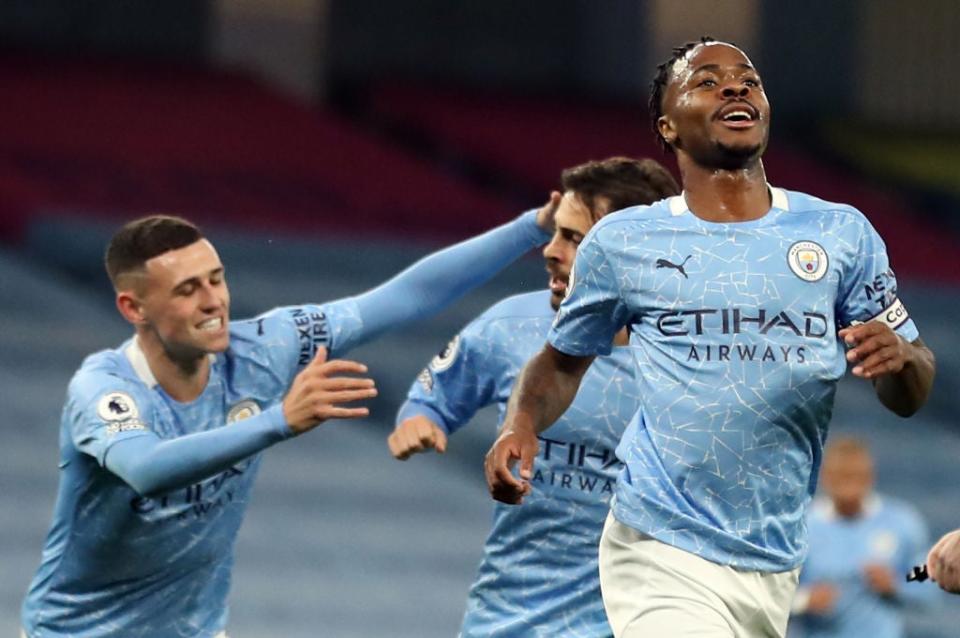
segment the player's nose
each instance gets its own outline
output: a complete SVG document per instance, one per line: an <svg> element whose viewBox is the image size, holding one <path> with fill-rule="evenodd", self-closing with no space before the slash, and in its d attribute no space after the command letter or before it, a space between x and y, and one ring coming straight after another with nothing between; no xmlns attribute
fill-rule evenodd
<svg viewBox="0 0 960 638"><path fill-rule="evenodd" d="M724 98L733 98L737 97L742 98L746 97L750 91L749 85L742 81L735 81L737 82L732 82L725 85L722 90L722 94Z"/></svg>
<svg viewBox="0 0 960 638"><path fill-rule="evenodd" d="M547 244L543 249L543 255L545 259L550 260L552 259L555 260L559 259L559 248L557 238L555 235Z"/></svg>

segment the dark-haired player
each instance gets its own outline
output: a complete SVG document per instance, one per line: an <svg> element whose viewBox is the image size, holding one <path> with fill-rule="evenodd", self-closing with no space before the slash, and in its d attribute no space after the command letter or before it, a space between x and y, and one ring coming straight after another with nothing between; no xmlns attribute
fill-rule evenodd
<svg viewBox="0 0 960 638"><path fill-rule="evenodd" d="M706 39L677 49L655 78L651 103L656 132L677 157L685 193L655 205L622 211L597 223L579 247L575 278L544 348L525 368L516 385L500 437L486 458L487 480L495 499L518 504L529 491L539 435L570 405L582 377L596 355L609 353L613 335L628 326L638 366L640 409L616 452L624 463L600 546L600 568L604 603L615 635L633 638L688 636L711 638L783 636L806 545L804 514L813 492L838 379L851 361L854 375L871 380L883 405L905 417L925 403L934 376L934 361L900 299L883 242L864 216L854 208L768 185L761 158L768 141L770 109L758 71L738 47ZM519 458L520 479L509 469Z"/></svg>
<svg viewBox="0 0 960 638"><path fill-rule="evenodd" d="M475 582L471 588L460 634L463 638L586 636L597 638L611 634L600 595L597 547L619 466L613 450L639 403L632 355L624 348L615 348L609 357L601 357L586 375L576 400L542 442L542 456L537 459L533 481L537 489L523 509L498 504ZM596 221L613 210L653 202L678 193L678 187L669 172L653 160L612 158L583 164L563 171L561 182L564 193L555 218L556 232L543 252L549 277L549 289L510 297L498 303L467 325L417 379L398 415L398 425L388 439L391 453L401 459L430 448L445 451L448 437L468 422L481 407L496 403L502 418L511 388L524 363L540 348L566 292L578 245ZM618 345L627 344L624 330L614 338Z"/></svg>
<svg viewBox="0 0 960 638"><path fill-rule="evenodd" d="M493 231L425 258L381 286L360 295L323 304L279 308L250 321L230 322L228 289L223 266L214 247L193 224L172 216L153 216L128 223L113 236L106 251L106 268L115 289L118 312L134 326L135 336L117 348L88 356L70 383L60 429L60 484L56 507L40 565L22 608L23 631L31 638L82 637L207 638L224 634L235 541L264 448L312 429L329 418L363 418L368 410L353 404L377 393L364 365L336 358L385 331L438 311L547 238L555 206L551 203Z"/></svg>

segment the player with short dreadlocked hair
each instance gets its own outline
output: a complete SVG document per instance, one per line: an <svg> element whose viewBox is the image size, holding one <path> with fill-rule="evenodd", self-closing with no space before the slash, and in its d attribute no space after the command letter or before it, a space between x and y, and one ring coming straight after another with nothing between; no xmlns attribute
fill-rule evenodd
<svg viewBox="0 0 960 638"><path fill-rule="evenodd" d="M616 638L696 636L700 638L782 638L801 565L808 547L804 516L813 493L838 382L850 361L853 375L871 381L882 404L900 416L910 416L926 402L934 378L934 359L901 301L883 241L863 214L851 207L768 185L761 158L768 144L770 108L759 74L745 53L731 44L706 40L687 48L658 72L652 108L660 138L676 152L684 193L653 205L623 210L598 222L578 247L575 275L543 349L531 359L516 381L501 434L485 461L488 485L495 499L518 504L530 495L539 436L566 410L594 357L610 353L612 336L628 326L639 373L636 380L641 405L616 450L622 469L599 548L600 577L605 608ZM520 460L519 479L509 468Z"/></svg>
<svg viewBox="0 0 960 638"><path fill-rule="evenodd" d="M715 42L715 39L709 36L703 36L698 40L689 42L673 49L673 54L668 60L658 65L656 74L651 84L651 90L648 105L649 112L651 116L651 126L662 149L670 154L674 152L672 146L664 139L659 130L658 121L663 114L662 109L663 94L670 76L670 70L676 61L685 57L694 47L704 44Z"/></svg>

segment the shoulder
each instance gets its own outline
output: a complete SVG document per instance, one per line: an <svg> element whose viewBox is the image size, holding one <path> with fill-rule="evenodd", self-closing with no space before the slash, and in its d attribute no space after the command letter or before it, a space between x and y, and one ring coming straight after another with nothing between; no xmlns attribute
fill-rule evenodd
<svg viewBox="0 0 960 638"><path fill-rule="evenodd" d="M494 304L475 320L479 322L490 322L514 319L525 319L543 317L552 318L555 312L550 305L550 293L548 289L510 296Z"/></svg>
<svg viewBox="0 0 960 638"><path fill-rule="evenodd" d="M622 209L606 215L595 224L588 235L600 240L614 236L621 233L637 230L643 230L652 225L657 225L659 220L668 219L674 217L671 207L671 203L680 196L663 199L650 205L640 205Z"/></svg>
<svg viewBox="0 0 960 638"><path fill-rule="evenodd" d="M884 495L880 498L881 506L881 510L886 518L892 519L906 528L911 530L918 529L924 529L926 525L924 520L918 509L908 502L898 498Z"/></svg>
<svg viewBox="0 0 960 638"><path fill-rule="evenodd" d="M68 399L81 408L93 401L107 400L106 397L115 395L121 404L126 400L141 403L148 400L148 388L132 368L122 348L100 351L87 357L71 379L68 389Z"/></svg>
<svg viewBox="0 0 960 638"><path fill-rule="evenodd" d="M501 300L493 305L469 323L460 333L460 338L469 344L474 342L483 343L485 347L489 347L491 341L513 341L518 334L526 334L533 330L545 337L547 329L557 313L550 305L550 291L545 289L538 291L515 295Z"/></svg>
<svg viewBox="0 0 960 638"><path fill-rule="evenodd" d="M827 217L833 217L842 220L859 224L869 224L866 216L858 209L848 204L828 201L802 192L779 189L786 194L789 204L789 213L800 215Z"/></svg>

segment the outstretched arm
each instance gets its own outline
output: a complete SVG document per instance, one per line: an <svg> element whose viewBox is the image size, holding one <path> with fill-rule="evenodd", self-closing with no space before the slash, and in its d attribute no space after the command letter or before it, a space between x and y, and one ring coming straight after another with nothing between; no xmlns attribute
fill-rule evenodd
<svg viewBox="0 0 960 638"><path fill-rule="evenodd" d="M485 457L485 473L489 490L494 499L508 504L519 504L530 489L528 481L533 477L533 462L539 448L537 436L555 422L569 407L576 395L583 376L593 360L594 356L573 356L565 354L547 344L523 369L511 395L500 436ZM511 468L520 459L520 480L512 474Z"/></svg>
<svg viewBox="0 0 960 638"><path fill-rule="evenodd" d="M529 211L513 221L473 238L434 253L420 260L383 284L352 299L357 304L359 313L363 320L363 329L354 343L339 346L336 352L341 353L363 342L369 341L387 330L437 313L475 288L485 283L523 254L547 241L553 225L553 215L560 198L553 196L541 209Z"/></svg>
<svg viewBox="0 0 960 638"><path fill-rule="evenodd" d="M110 447L104 459L104 466L122 479L141 495L153 495L188 485L212 476L280 441L310 430L329 418L361 418L368 415L367 408L345 406L352 402L377 396L372 379L341 375L366 373L366 367L356 362L341 360L326 361L326 351L321 348L317 355L305 369L298 374L282 404L273 407L256 416L222 427L170 439L163 439L152 433L119 441Z"/></svg>

